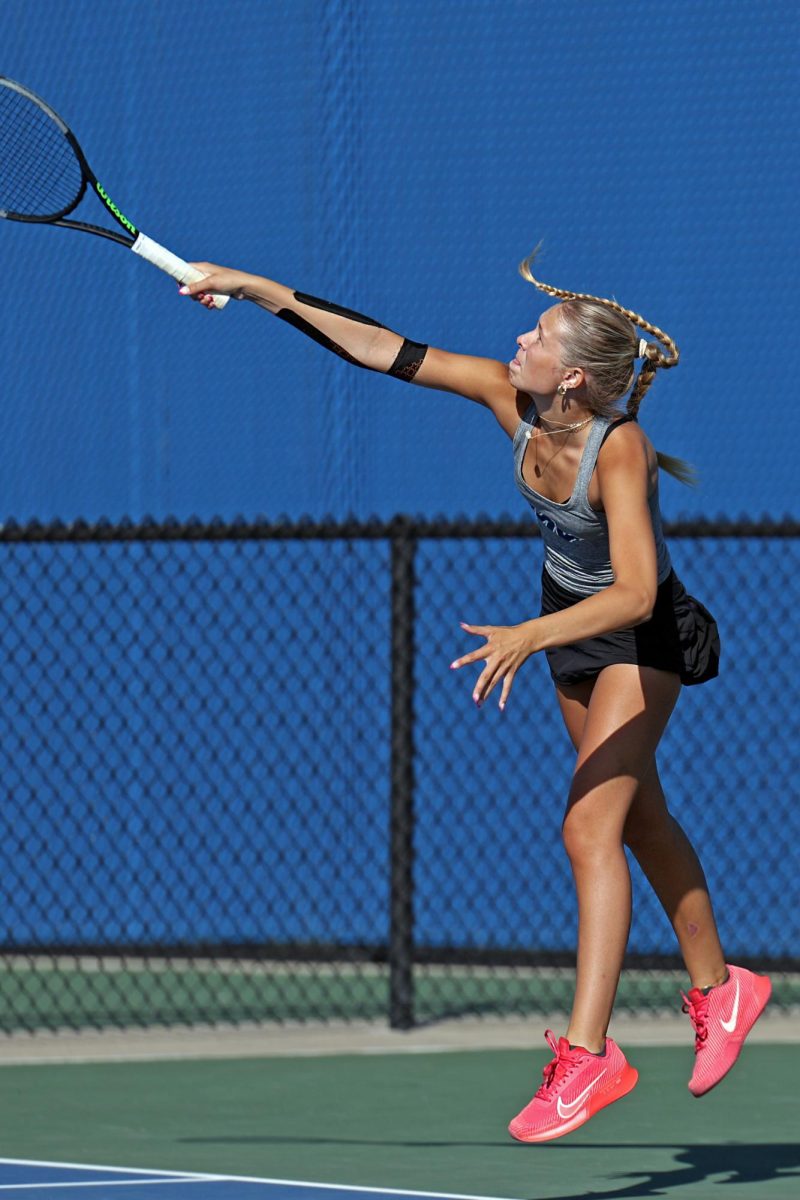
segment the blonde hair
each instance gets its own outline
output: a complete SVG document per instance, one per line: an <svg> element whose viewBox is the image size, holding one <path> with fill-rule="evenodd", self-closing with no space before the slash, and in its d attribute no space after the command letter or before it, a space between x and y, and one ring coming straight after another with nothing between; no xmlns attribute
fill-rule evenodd
<svg viewBox="0 0 800 1200"><path fill-rule="evenodd" d="M561 328L562 365L579 365L584 371L590 411L609 418L617 415L616 403L632 388L626 407L627 415L637 421L639 407L659 368L669 369L679 362L679 349L670 336L644 318L612 300L563 290L537 280L530 269L541 243L519 266L520 274L538 289L563 301L557 309ZM657 452L659 467L685 484L694 485L697 479L695 469L683 460ZM635 326L645 330L666 347L666 355L655 342L647 342L643 364L636 378L634 363L639 356L639 339Z"/></svg>

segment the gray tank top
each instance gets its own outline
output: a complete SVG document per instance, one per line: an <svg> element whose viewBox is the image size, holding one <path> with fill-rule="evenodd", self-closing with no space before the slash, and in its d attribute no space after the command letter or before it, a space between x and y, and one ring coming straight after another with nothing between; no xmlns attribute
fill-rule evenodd
<svg viewBox="0 0 800 1200"><path fill-rule="evenodd" d="M594 594L611 585L615 581L610 559L607 516L591 508L588 499L588 489L605 432L613 422L607 418L595 416L584 448L572 494L564 503L555 502L534 491L523 479L522 464L529 441L525 434L535 429L536 409L533 402L516 430L513 443L516 485L532 508L540 526L545 548L545 568L557 584L570 592L583 596ZM657 555L657 580L659 584L667 578L672 568L669 553L664 539L657 486L649 502Z"/></svg>

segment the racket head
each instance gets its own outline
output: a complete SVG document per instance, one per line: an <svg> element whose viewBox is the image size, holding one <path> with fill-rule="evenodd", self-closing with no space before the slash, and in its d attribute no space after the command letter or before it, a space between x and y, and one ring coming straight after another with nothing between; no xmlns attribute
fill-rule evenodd
<svg viewBox="0 0 800 1200"><path fill-rule="evenodd" d="M200 273L166 249L143 235L113 202L90 168L77 140L63 119L40 97L24 85L0 75L0 217L25 222L48 223L88 232L119 243L134 251L182 283L202 278ZM81 221L64 219L80 204L88 186L125 233ZM215 296L215 307L222 308L229 301L229 296Z"/></svg>
<svg viewBox="0 0 800 1200"><path fill-rule="evenodd" d="M55 222L70 213L80 202L93 177L75 137L61 117L42 99L26 87L4 76L0 76L0 217L28 222Z"/></svg>

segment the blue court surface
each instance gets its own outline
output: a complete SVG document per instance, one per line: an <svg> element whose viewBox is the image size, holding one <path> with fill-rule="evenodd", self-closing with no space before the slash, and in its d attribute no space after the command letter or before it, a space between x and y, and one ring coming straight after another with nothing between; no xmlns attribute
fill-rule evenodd
<svg viewBox="0 0 800 1200"><path fill-rule="evenodd" d="M472 1197L459 1194L402 1191L397 1189L377 1190L359 1187L348 1187L321 1183L162 1171L128 1170L119 1168L6 1159L0 1159L0 1192L29 1200L52 1200L64 1194L76 1200L124 1200L178 1200L191 1184L190 1194L200 1200L309 1200L381 1200L388 1196L423 1197L439 1197L443 1200L498 1200L498 1198Z"/></svg>

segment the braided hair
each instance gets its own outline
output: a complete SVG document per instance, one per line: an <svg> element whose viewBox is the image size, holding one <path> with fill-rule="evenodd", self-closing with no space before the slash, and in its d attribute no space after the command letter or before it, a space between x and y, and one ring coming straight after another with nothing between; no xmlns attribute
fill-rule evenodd
<svg viewBox="0 0 800 1200"><path fill-rule="evenodd" d="M679 349L670 336L640 315L624 307L614 300L564 290L537 280L530 269L539 249L539 245L519 266L520 274L538 289L562 301L558 308L564 365L571 363L582 366L586 380L586 392L590 410L602 416L617 416L616 402L631 390L625 411L631 419L638 420L639 407L659 368L668 369L678 364ZM658 452L659 467L686 484L693 484L697 481L695 469L681 460ZM639 355L639 338L635 327L642 328L658 340L646 343L643 363L637 378L634 364ZM665 354L657 342L666 348Z"/></svg>

